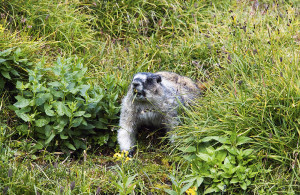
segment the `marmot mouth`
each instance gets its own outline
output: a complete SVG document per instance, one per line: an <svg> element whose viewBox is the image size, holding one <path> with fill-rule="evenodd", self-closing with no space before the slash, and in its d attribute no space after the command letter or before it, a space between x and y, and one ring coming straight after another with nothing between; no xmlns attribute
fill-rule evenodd
<svg viewBox="0 0 300 195"><path fill-rule="evenodd" d="M140 91L134 90L134 94L135 94L137 98L145 98L145 94L146 95L144 91Z"/></svg>

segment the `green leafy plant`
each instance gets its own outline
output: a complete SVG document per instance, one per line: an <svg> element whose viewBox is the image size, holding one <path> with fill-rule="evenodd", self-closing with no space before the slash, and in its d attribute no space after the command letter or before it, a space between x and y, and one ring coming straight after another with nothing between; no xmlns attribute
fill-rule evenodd
<svg viewBox="0 0 300 195"><path fill-rule="evenodd" d="M0 92L4 89L8 89L10 90L15 89L14 86L16 82L16 79L20 80L25 77L26 77L26 68L32 66L32 63L28 61L24 54L20 48L10 48L0 52Z"/></svg>
<svg viewBox="0 0 300 195"><path fill-rule="evenodd" d="M125 195L129 194L133 192L136 186L136 182L134 182L136 175L130 175L125 172L125 169L118 166L117 165L116 169L119 179L119 180L114 182L114 183L118 190L120 195Z"/></svg>
<svg viewBox="0 0 300 195"><path fill-rule="evenodd" d="M99 137L103 136L106 138L101 139L100 145L106 144L109 140L108 124L115 124L119 110L117 106L118 91L114 91L106 95L106 90L99 86L93 85L88 82L91 78L86 76L87 68L83 66L81 60L69 58L67 59L58 58L53 67L46 68L43 61L37 64L33 70L28 70L29 82L24 82L18 81L16 87L20 92L16 97L17 101L14 105L15 114L26 123L17 127L19 133L24 135L29 134L38 140L37 149L45 147L66 148L73 150L87 148L85 136L93 134L96 138L100 129ZM113 79L108 76L103 80L111 83Z"/></svg>
<svg viewBox="0 0 300 195"><path fill-rule="evenodd" d="M190 163L191 169L190 168L191 173L185 176L185 182L187 187L194 186L205 194L215 192L224 192L228 189L240 188L245 191L251 185L251 181L257 173L256 168L251 162L256 158L253 154L253 149L247 149L237 148L248 142L252 139L244 136L237 137L233 131L231 137L217 136L212 136L206 137L200 140L197 146L182 147L178 149L186 153L184 157Z"/></svg>

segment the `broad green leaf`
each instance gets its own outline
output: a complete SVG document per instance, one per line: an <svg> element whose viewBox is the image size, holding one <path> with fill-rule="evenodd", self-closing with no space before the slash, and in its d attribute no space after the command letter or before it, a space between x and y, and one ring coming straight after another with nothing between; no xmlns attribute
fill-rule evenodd
<svg viewBox="0 0 300 195"><path fill-rule="evenodd" d="M86 149L87 147L83 141L76 139L75 138L74 143L76 148L78 149L79 148Z"/></svg>
<svg viewBox="0 0 300 195"><path fill-rule="evenodd" d="M35 146L34 144L34 148L38 150L40 150L44 147L42 143L39 141Z"/></svg>
<svg viewBox="0 0 300 195"><path fill-rule="evenodd" d="M196 181L197 178L192 175L185 175L186 179L187 178L184 182L185 183L192 183L190 182L194 183L192 182Z"/></svg>
<svg viewBox="0 0 300 195"><path fill-rule="evenodd" d="M247 184L244 182L243 181L240 185L243 190L246 190L247 188Z"/></svg>
<svg viewBox="0 0 300 195"><path fill-rule="evenodd" d="M196 183L198 187L201 186L202 182L203 184L204 178L202 177L197 177L197 182Z"/></svg>
<svg viewBox="0 0 300 195"><path fill-rule="evenodd" d="M64 93L61 91L57 91L53 89L49 90L51 91L51 94L55 97L59 98L63 98L64 97Z"/></svg>
<svg viewBox="0 0 300 195"><path fill-rule="evenodd" d="M61 85L61 83L57 81L53 82L48 83L49 86L56 87L60 87Z"/></svg>
<svg viewBox="0 0 300 195"><path fill-rule="evenodd" d="M97 129L107 129L107 125L105 125L102 121L98 121L94 123L94 124Z"/></svg>
<svg viewBox="0 0 300 195"><path fill-rule="evenodd" d="M193 146L190 146L186 147L181 147L177 149L183 152L189 152L187 153L191 152L195 152L196 150L197 149Z"/></svg>
<svg viewBox="0 0 300 195"><path fill-rule="evenodd" d="M71 110L64 104L62 104L62 109L66 116L71 117L72 115Z"/></svg>
<svg viewBox="0 0 300 195"><path fill-rule="evenodd" d="M227 150L228 152L234 155L238 155L238 149L234 147L228 147Z"/></svg>
<svg viewBox="0 0 300 195"><path fill-rule="evenodd" d="M11 55L12 49L13 48L8 48L10 49L7 49L3 51L0 52L0 56L5 57L9 55L10 53Z"/></svg>
<svg viewBox="0 0 300 195"><path fill-rule="evenodd" d="M89 113L82 115L86 118L90 118L91 116L91 114Z"/></svg>
<svg viewBox="0 0 300 195"><path fill-rule="evenodd" d="M215 153L215 149L211 146L210 146L206 148L207 153L211 156Z"/></svg>
<svg viewBox="0 0 300 195"><path fill-rule="evenodd" d="M76 148L69 142L64 142L64 145L68 147L68 148L72 150L76 150Z"/></svg>
<svg viewBox="0 0 300 195"><path fill-rule="evenodd" d="M14 69L13 69L9 72L15 76L20 76L18 72Z"/></svg>
<svg viewBox="0 0 300 195"><path fill-rule="evenodd" d="M74 113L74 117L79 117L84 115L85 113L85 111L76 111L78 112Z"/></svg>
<svg viewBox="0 0 300 195"><path fill-rule="evenodd" d="M210 161L211 159L211 157L207 154L198 152L200 153L196 154L199 158L206 162Z"/></svg>
<svg viewBox="0 0 300 195"><path fill-rule="evenodd" d="M225 137L215 136L210 136L206 137L200 140L203 142L208 142L214 140L224 144L229 144L230 142L229 138Z"/></svg>
<svg viewBox="0 0 300 195"><path fill-rule="evenodd" d="M249 156L254 150L255 149L247 149L243 151L242 150L242 155L245 157Z"/></svg>
<svg viewBox="0 0 300 195"><path fill-rule="evenodd" d="M15 53L16 56L21 56L22 52L20 48L17 48L14 53Z"/></svg>
<svg viewBox="0 0 300 195"><path fill-rule="evenodd" d="M230 183L233 184L240 182L240 179L237 177L235 177L231 179Z"/></svg>
<svg viewBox="0 0 300 195"><path fill-rule="evenodd" d="M231 164L236 164L236 159L234 155L230 154L229 153L227 157Z"/></svg>
<svg viewBox="0 0 300 195"><path fill-rule="evenodd" d="M225 150L218 150L220 151L216 151L216 158L219 162L223 162L227 155L227 151Z"/></svg>
<svg viewBox="0 0 300 195"><path fill-rule="evenodd" d="M7 79L11 80L11 78L9 72L5 71L1 71L1 73L3 76L4 77Z"/></svg>
<svg viewBox="0 0 300 195"><path fill-rule="evenodd" d="M21 110L16 110L15 112L17 116L21 118L23 121L28 122L30 121L30 118L28 114L24 114L26 113L19 111Z"/></svg>
<svg viewBox="0 0 300 195"><path fill-rule="evenodd" d="M197 156L194 154L186 154L188 155L183 155L183 158L188 161L190 161L196 158Z"/></svg>
<svg viewBox="0 0 300 195"><path fill-rule="evenodd" d="M81 96L85 97L86 95L87 90L90 88L90 85L82 85L80 90Z"/></svg>
<svg viewBox="0 0 300 195"><path fill-rule="evenodd" d="M74 82L73 82L69 83L69 85L67 87L68 90L71 91L73 90L76 85Z"/></svg>
<svg viewBox="0 0 300 195"><path fill-rule="evenodd" d="M222 182L221 182L217 184L217 188L218 187L220 191L222 191L226 190L226 185Z"/></svg>
<svg viewBox="0 0 300 195"><path fill-rule="evenodd" d="M22 90L23 82L22 82L18 80L16 83L16 88Z"/></svg>
<svg viewBox="0 0 300 195"><path fill-rule="evenodd" d="M58 132L62 132L67 124L68 124L68 118L59 117L57 120L58 124L59 125L54 126L54 130L55 128Z"/></svg>
<svg viewBox="0 0 300 195"><path fill-rule="evenodd" d="M181 187L180 192L180 194L184 194L186 190L187 191L193 184L193 182L189 182L191 183L187 183L185 186Z"/></svg>
<svg viewBox="0 0 300 195"><path fill-rule="evenodd" d="M44 109L47 116L55 116L55 113L52 109L51 111L52 105L50 105L46 103L45 105L44 103Z"/></svg>
<svg viewBox="0 0 300 195"><path fill-rule="evenodd" d="M215 188L217 187L211 187L207 188L204 192L204 194L208 194L213 192L217 192L219 191Z"/></svg>
<svg viewBox="0 0 300 195"><path fill-rule="evenodd" d="M55 134L53 133L51 134L50 135L48 139L46 139L45 144L47 145L52 141L55 136Z"/></svg>
<svg viewBox="0 0 300 195"><path fill-rule="evenodd" d="M23 108L26 107L30 104L30 100L28 99L23 98L25 97L19 96L15 97L17 98L18 97L18 101L13 105L19 108Z"/></svg>
<svg viewBox="0 0 300 195"><path fill-rule="evenodd" d="M52 97L53 96L49 93L39 93L37 97L38 97L36 100L36 105L39 106L43 104L47 101L51 99Z"/></svg>
<svg viewBox="0 0 300 195"><path fill-rule="evenodd" d="M69 138L67 137L69 136L64 135L64 133L60 133L60 138L64 140Z"/></svg>
<svg viewBox="0 0 300 195"><path fill-rule="evenodd" d="M20 125L16 127L17 131L22 133L24 135L28 134L29 128L28 130L28 125L23 124L21 125Z"/></svg>
<svg viewBox="0 0 300 195"><path fill-rule="evenodd" d="M45 133L46 137L49 137L51 132L52 127L50 125L46 125L45 128Z"/></svg>
<svg viewBox="0 0 300 195"><path fill-rule="evenodd" d="M83 125L79 128L87 130L94 129L95 129L95 126L89 123L87 124L85 120L83 120L82 124Z"/></svg>
<svg viewBox="0 0 300 195"><path fill-rule="evenodd" d="M249 143L252 139L248 137L243 136L239 136L238 138L237 136L237 141L236 145L238 146L246 143Z"/></svg>
<svg viewBox="0 0 300 195"><path fill-rule="evenodd" d="M71 125L72 124L71 126L73 127L77 127L82 123L83 119L82 117L78 117L80 118L76 118L72 121Z"/></svg>
<svg viewBox="0 0 300 195"><path fill-rule="evenodd" d="M56 111L59 116L63 116L65 114L63 110L63 103L61 102L55 102L54 105L56 109Z"/></svg>
<svg viewBox="0 0 300 195"><path fill-rule="evenodd" d="M55 116L55 112L54 111L49 109L50 110L45 110L46 115L49 116Z"/></svg>
<svg viewBox="0 0 300 195"><path fill-rule="evenodd" d="M164 189L164 191L170 195L177 195L177 192L173 190L168 189Z"/></svg>
<svg viewBox="0 0 300 195"><path fill-rule="evenodd" d="M50 121L43 118L41 119L39 119L35 121L36 126L41 127L42 127L48 124L49 122Z"/></svg>

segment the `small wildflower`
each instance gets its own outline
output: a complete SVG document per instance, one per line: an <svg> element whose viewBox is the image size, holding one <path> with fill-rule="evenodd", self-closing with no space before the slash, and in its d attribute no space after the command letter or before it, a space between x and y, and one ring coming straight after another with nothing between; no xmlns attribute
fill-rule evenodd
<svg viewBox="0 0 300 195"><path fill-rule="evenodd" d="M194 188L188 188L190 189L186 190L186 194L189 195L196 195L197 194L196 189L197 191L196 187L192 187Z"/></svg>
<svg viewBox="0 0 300 195"><path fill-rule="evenodd" d="M75 182L73 180L70 185L70 190L72 191L75 187Z"/></svg>
<svg viewBox="0 0 300 195"><path fill-rule="evenodd" d="M101 189L102 188L98 187L96 193L96 195L100 195L101 193Z"/></svg>
<svg viewBox="0 0 300 195"><path fill-rule="evenodd" d="M5 29L0 23L0 33L3 33Z"/></svg>
<svg viewBox="0 0 300 195"><path fill-rule="evenodd" d="M27 19L22 16L21 21L21 23L25 23Z"/></svg>
<svg viewBox="0 0 300 195"><path fill-rule="evenodd" d="M116 161L122 161L126 162L132 159L129 157L128 156L129 152L127 151L123 151L120 153L115 153L113 156L113 157L115 160Z"/></svg>
<svg viewBox="0 0 300 195"><path fill-rule="evenodd" d="M32 28L32 25L28 25L27 28L30 28L28 29Z"/></svg>
<svg viewBox="0 0 300 195"><path fill-rule="evenodd" d="M123 157L127 157L129 153L128 151L123 150L122 153Z"/></svg>
<svg viewBox="0 0 300 195"><path fill-rule="evenodd" d="M130 160L132 160L132 158L126 157L125 162L126 162Z"/></svg>
<svg viewBox="0 0 300 195"><path fill-rule="evenodd" d="M61 186L60 189L60 194L63 194L64 192L64 187Z"/></svg>

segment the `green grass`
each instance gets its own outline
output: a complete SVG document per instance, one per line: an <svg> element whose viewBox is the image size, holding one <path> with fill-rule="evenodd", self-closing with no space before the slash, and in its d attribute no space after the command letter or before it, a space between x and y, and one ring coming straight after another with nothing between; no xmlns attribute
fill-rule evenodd
<svg viewBox="0 0 300 195"><path fill-rule="evenodd" d="M132 161L124 162L115 161L112 156L119 149L106 147L98 147L92 143L88 144L87 155L82 150L68 157L59 151L53 152L43 151L33 152L32 145L35 141L33 137L20 136L15 127L23 122L8 107L16 101L12 92L0 91L0 192L11 194L86 194L121 193L124 187L133 189L134 193L147 194L151 192L159 194L171 192L165 189L177 191L189 186L186 177L193 172L189 162L181 156L197 155L202 149L201 140L206 137L218 136L231 141L227 143L209 142L215 148L224 145L241 150L254 149L255 159L248 163L254 165L257 173L251 180L251 184L245 192L237 185L227 186L228 193L273 194L296 194L300 192L300 166L299 159L300 117L299 20L299 3L295 1L276 2L270 1L249 2L245 1L182 1L178 0L124 1L79 1L75 0L63 1L12 1L1 1L0 12L0 51L14 47L20 47L25 56L35 63L44 58L47 66L52 66L58 56L80 58L88 68L88 74L94 78L93 82L105 87L105 75L110 74L115 76L115 87L126 92L118 83L129 83L133 73L145 71L154 72L163 70L176 72L210 84L208 89L192 109L185 111L182 115L182 124L176 129L177 139L173 145L169 146L167 141L160 142L159 136L155 134L139 136L138 151ZM237 145L237 141L242 135L252 140L242 145ZM210 187L210 180L205 180L199 191ZM190 152L176 149L195 147L196 151ZM110 124L110 129L115 130L117 124ZM120 103L121 97L116 101Z"/></svg>

